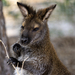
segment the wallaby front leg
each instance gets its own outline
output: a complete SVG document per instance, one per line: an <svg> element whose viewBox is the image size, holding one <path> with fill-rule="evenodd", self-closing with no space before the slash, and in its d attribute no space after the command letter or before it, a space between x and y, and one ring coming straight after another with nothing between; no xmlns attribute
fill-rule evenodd
<svg viewBox="0 0 75 75"><path fill-rule="evenodd" d="M24 63L23 69L27 70L33 74L34 75L42 75L46 72L47 68L46 70L47 67L42 63L39 64L36 60L35 62L26 61Z"/></svg>
<svg viewBox="0 0 75 75"><path fill-rule="evenodd" d="M17 67L22 67L22 62L18 61L16 58L10 57L7 62L8 64L12 64L11 63L16 67L19 66Z"/></svg>
<svg viewBox="0 0 75 75"><path fill-rule="evenodd" d="M16 43L13 45L13 51L19 56L20 56L22 47L20 44Z"/></svg>

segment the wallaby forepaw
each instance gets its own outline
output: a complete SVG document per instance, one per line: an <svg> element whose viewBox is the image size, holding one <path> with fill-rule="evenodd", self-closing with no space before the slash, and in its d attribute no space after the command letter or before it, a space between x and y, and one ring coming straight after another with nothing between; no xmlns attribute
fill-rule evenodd
<svg viewBox="0 0 75 75"><path fill-rule="evenodd" d="M7 62L8 64L12 64L16 67L18 64L18 60L16 58L10 57Z"/></svg>
<svg viewBox="0 0 75 75"><path fill-rule="evenodd" d="M16 53L20 52L21 46L20 44L16 43L13 45L13 51Z"/></svg>

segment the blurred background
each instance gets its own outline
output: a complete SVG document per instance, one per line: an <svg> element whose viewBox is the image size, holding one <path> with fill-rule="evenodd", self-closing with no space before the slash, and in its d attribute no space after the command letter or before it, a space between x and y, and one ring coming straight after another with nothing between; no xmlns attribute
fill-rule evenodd
<svg viewBox="0 0 75 75"><path fill-rule="evenodd" d="M50 32L50 36L52 44L53 44L59 58L68 69L72 74L73 75L75 75L75 0L2 0L3 4L3 10L5 21L6 30L6 34L8 38L9 48L11 48L11 45L15 43L19 37L19 34L21 25L23 18L19 9L16 2L20 2L25 3L32 6L33 7L37 10L40 9L47 7L53 4L57 4L57 6L55 10L53 12L48 21L48 24ZM11 55L11 52L9 49L10 53Z"/></svg>

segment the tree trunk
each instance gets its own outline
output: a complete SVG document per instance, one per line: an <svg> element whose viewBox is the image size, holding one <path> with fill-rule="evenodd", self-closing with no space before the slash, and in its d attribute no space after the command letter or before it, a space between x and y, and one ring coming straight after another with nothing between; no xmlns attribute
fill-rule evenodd
<svg viewBox="0 0 75 75"><path fill-rule="evenodd" d="M0 75L12 75L10 73L11 72L10 66L7 65L7 60L6 60L7 58L5 56L6 56L5 51L3 45L0 43ZM5 20L3 15L3 5L2 5L2 0L0 0L0 40L2 40L6 46L7 48L7 50L10 50L8 49L8 40L7 41L6 28L5 28ZM8 51L9 52L9 51Z"/></svg>

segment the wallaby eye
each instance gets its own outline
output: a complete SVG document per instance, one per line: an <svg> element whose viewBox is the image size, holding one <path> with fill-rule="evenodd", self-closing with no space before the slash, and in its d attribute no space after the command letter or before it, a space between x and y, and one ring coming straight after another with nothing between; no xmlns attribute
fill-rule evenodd
<svg viewBox="0 0 75 75"><path fill-rule="evenodd" d="M22 29L24 29L24 26L21 26Z"/></svg>
<svg viewBox="0 0 75 75"><path fill-rule="evenodd" d="M33 31L35 31L39 30L39 28L34 28Z"/></svg>

